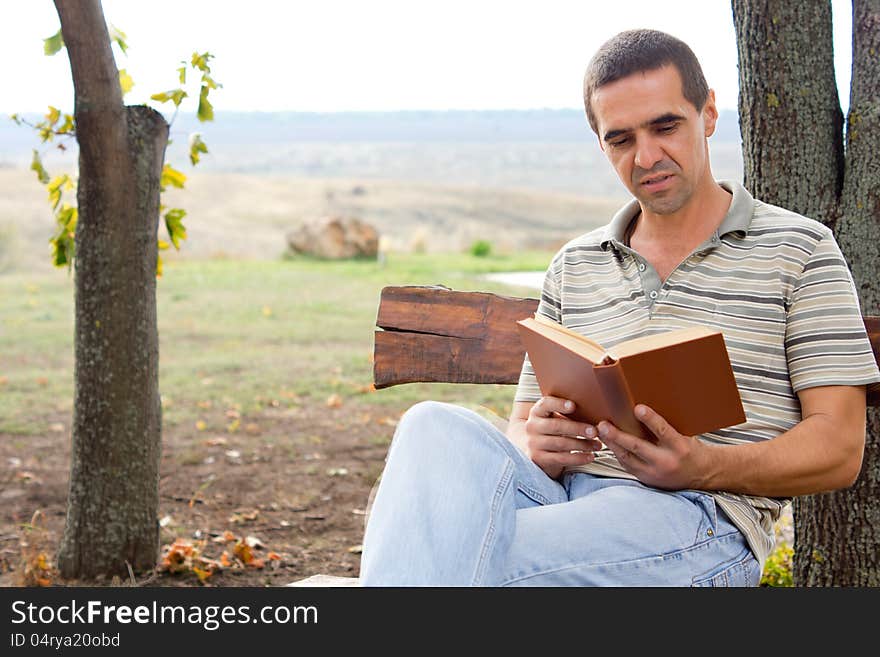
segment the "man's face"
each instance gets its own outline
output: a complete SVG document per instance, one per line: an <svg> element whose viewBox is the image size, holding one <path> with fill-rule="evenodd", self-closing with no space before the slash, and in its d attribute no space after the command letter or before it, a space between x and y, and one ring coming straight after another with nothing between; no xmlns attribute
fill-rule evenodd
<svg viewBox="0 0 880 657"><path fill-rule="evenodd" d="M662 215L675 213L688 202L702 178L710 171L706 138L713 133L718 115L712 90L702 110L697 110L683 95L681 78L676 67L669 65L656 70L637 73L600 87L593 94L591 101L597 124L600 145L623 183L647 211Z"/></svg>

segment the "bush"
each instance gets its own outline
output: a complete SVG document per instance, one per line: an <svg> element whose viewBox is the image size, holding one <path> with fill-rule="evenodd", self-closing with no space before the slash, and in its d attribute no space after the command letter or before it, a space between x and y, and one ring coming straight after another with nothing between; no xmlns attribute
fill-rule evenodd
<svg viewBox="0 0 880 657"><path fill-rule="evenodd" d="M770 555L765 564L760 583L760 586L773 587L793 587L793 582L792 567L793 549L789 544L781 544Z"/></svg>
<svg viewBox="0 0 880 657"><path fill-rule="evenodd" d="M488 256L491 252L491 243L486 240L478 240L473 243L470 248L470 252L472 256L479 257L483 257Z"/></svg>

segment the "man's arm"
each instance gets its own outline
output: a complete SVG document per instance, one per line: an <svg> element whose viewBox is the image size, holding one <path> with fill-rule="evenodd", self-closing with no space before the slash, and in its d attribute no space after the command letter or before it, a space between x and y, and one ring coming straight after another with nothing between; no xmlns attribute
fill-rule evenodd
<svg viewBox="0 0 880 657"><path fill-rule="evenodd" d="M682 436L658 414L641 405L636 407L637 416L658 438L658 445L623 432L605 421L599 424L600 437L616 455L623 466L645 484L668 489L722 490L731 492L772 497L788 497L846 488L854 483L860 471L865 443L866 407L864 386L824 386L805 389L798 393L802 409L802 421L773 439L741 445L721 445L705 443L693 437ZM644 417L639 416L640 410L647 410Z"/></svg>

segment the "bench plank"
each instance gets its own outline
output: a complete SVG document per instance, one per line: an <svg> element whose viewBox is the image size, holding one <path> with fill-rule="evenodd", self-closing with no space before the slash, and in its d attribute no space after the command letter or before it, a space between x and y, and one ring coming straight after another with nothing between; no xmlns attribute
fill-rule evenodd
<svg viewBox="0 0 880 657"><path fill-rule="evenodd" d="M412 382L483 383L513 384L517 382L525 353L514 322L534 314L538 304L538 299L508 297L490 293L453 291L443 287L405 286L383 288L376 324L381 330L375 332L374 365L374 384L377 389Z"/></svg>
<svg viewBox="0 0 880 657"><path fill-rule="evenodd" d="M517 384L525 351L514 322L534 314L539 299L503 296L491 293L454 291L442 286L389 286L382 289L376 323L374 350L374 384L377 389L414 382L473 383ZM864 321L876 361L880 353L880 316L864 316ZM869 388L867 398L869 406L880 406L880 384Z"/></svg>

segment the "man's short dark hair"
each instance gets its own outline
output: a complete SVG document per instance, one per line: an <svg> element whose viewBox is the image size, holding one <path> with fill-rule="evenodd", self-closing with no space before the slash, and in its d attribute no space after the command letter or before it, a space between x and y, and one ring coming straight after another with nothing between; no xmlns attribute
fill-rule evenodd
<svg viewBox="0 0 880 657"><path fill-rule="evenodd" d="M598 128L591 104L592 95L598 88L636 73L656 70L670 64L675 66L682 80L683 95L699 111L704 107L708 94L708 87L701 67L691 48L681 40L661 31L646 29L637 29L621 32L604 43L590 60L584 78L584 101L587 117L593 131L598 134Z"/></svg>

